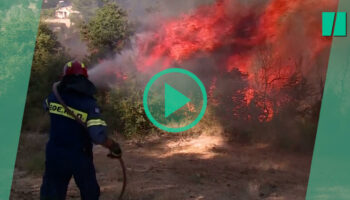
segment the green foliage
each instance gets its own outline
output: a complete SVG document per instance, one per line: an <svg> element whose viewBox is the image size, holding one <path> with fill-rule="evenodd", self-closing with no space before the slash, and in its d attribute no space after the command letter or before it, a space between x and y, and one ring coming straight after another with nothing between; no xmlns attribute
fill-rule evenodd
<svg viewBox="0 0 350 200"><path fill-rule="evenodd" d="M74 10L78 10L82 15L84 20L89 20L94 14L98 8L99 4L99 1L97 0L72 0L72 5Z"/></svg>
<svg viewBox="0 0 350 200"><path fill-rule="evenodd" d="M97 9L101 8L102 7L106 4L113 3L117 3L118 0L71 0L72 4L74 10L78 10L82 15L84 21L89 21L91 17L93 17L95 14Z"/></svg>
<svg viewBox="0 0 350 200"><path fill-rule="evenodd" d="M44 68L51 62L51 56L58 53L60 45L55 34L52 32L46 24L41 23L39 26L36 42L35 50L33 60L33 64L32 68L33 72L42 72L48 68Z"/></svg>
<svg viewBox="0 0 350 200"><path fill-rule="evenodd" d="M95 16L91 18L89 22L83 25L81 31L83 38L87 42L90 49L92 53L103 55L110 53L114 54L119 51L124 46L124 42L127 40L130 31L126 12L120 8L117 4L105 4L102 8L98 9Z"/></svg>
<svg viewBox="0 0 350 200"><path fill-rule="evenodd" d="M110 91L105 92L99 95L99 104L102 105L103 112L107 122L108 126L111 131L117 131L127 137L129 137L137 135L141 136L149 134L155 131L155 128L148 119L145 113L143 108L142 97L143 91L139 90L135 85L135 84L130 81L122 84L115 88Z"/></svg>
<svg viewBox="0 0 350 200"><path fill-rule="evenodd" d="M43 103L46 97L50 93L52 84L59 79L62 69L65 63L71 59L69 56L65 55L63 49L60 45L54 33L44 24L40 24L39 26L32 66L32 71L30 79L26 104L23 123L23 130L32 131L38 131L38 132L47 130L49 125L48 118L43 109Z"/></svg>

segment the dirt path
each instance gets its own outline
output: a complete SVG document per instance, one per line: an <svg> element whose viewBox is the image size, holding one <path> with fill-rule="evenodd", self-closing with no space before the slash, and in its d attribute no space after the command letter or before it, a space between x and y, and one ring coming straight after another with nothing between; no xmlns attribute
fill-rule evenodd
<svg viewBox="0 0 350 200"><path fill-rule="evenodd" d="M128 184L125 200L187 200L216 199L221 200L236 199L240 200L251 199L290 199L295 200L304 199L306 189L311 155L294 155L287 153L273 151L266 145L261 144L252 146L234 145L227 145L226 141L220 136L199 136L195 138L186 138L170 136L152 138L143 143L129 142L123 143L125 161L127 166ZM94 151L97 174L101 188L102 200L116 199L120 190L122 179L119 162L106 158L107 151L101 147L96 147ZM23 172L16 171L13 186L12 199L38 199L41 177L30 176ZM71 183L67 199L79 199L79 193L73 180Z"/></svg>

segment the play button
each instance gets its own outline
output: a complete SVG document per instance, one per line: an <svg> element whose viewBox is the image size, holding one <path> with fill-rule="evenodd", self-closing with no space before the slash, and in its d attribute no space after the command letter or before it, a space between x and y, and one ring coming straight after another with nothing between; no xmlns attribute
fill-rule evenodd
<svg viewBox="0 0 350 200"><path fill-rule="evenodd" d="M164 98L165 106L165 116L166 118L174 112L176 111L185 105L189 102L190 102L190 99L186 97L186 96L179 92L175 89L166 83L165 84L165 93Z"/></svg>
<svg viewBox="0 0 350 200"><path fill-rule="evenodd" d="M146 115L154 125L163 130L170 132L179 132L187 130L196 125L202 118L205 112L207 104L207 96L205 88L203 84L197 76L186 70L178 68L172 68L160 72L153 76L146 86L143 97L143 102Z"/></svg>

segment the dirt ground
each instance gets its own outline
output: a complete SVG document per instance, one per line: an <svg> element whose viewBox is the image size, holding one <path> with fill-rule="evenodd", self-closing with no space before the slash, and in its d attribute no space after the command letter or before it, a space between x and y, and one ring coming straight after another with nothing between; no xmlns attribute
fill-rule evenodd
<svg viewBox="0 0 350 200"><path fill-rule="evenodd" d="M187 138L171 135L167 135L148 139L142 142L128 141L122 143L124 151L124 159L127 166L128 184L124 200L234 200L253 200L257 199L280 200L287 199L296 200L305 198L308 177L311 158L310 154L279 152L264 144L246 145L229 143L221 136L205 135ZM101 200L117 199L122 183L122 176L119 163L106 157L108 151L97 145L94 150L94 155L98 179L101 187ZM15 170L11 199L23 200L39 199L39 190L41 182L41 177L28 174L24 171ZM67 199L80 199L78 190L72 179L69 189Z"/></svg>

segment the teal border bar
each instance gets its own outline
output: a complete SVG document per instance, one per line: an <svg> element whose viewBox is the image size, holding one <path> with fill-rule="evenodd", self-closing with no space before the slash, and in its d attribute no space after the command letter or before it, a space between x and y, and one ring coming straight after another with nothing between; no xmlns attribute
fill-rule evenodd
<svg viewBox="0 0 350 200"><path fill-rule="evenodd" d="M346 31L347 27L346 25L347 21L347 16L346 12L337 12L337 15L334 27L334 34L332 35L337 36L346 36L347 34L347 29Z"/></svg>
<svg viewBox="0 0 350 200"><path fill-rule="evenodd" d="M335 18L335 12L323 12L322 15L322 36L332 36L333 27Z"/></svg>
<svg viewBox="0 0 350 200"><path fill-rule="evenodd" d="M42 1L40 0L16 0L8 1L2 0L0 3L0 137L0 200L9 199L17 150L21 127L24 108L30 74L33 55Z"/></svg>
<svg viewBox="0 0 350 200"><path fill-rule="evenodd" d="M306 199L311 200L337 200L350 199L350 37L334 37L330 55L324 93L322 103L312 163ZM350 11L350 1L346 0L339 0L338 9L342 11Z"/></svg>

